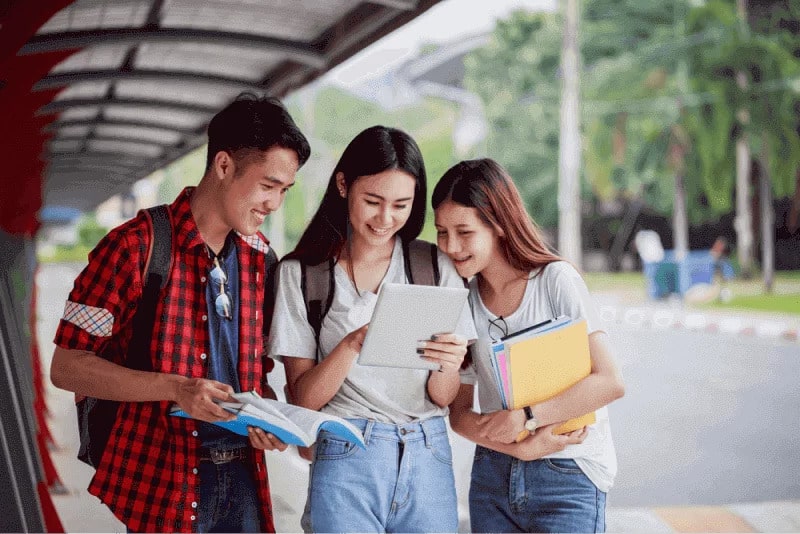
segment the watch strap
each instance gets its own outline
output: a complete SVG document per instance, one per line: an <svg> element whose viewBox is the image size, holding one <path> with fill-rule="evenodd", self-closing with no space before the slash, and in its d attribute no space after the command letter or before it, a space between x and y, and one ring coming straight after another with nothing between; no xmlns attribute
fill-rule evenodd
<svg viewBox="0 0 800 534"><path fill-rule="evenodd" d="M534 415L530 406L524 406L523 409L526 419L527 420L533 419Z"/></svg>

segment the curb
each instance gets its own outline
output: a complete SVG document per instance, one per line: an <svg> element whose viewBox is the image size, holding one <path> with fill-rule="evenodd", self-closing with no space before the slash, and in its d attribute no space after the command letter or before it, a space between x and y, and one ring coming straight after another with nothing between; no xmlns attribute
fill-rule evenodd
<svg viewBox="0 0 800 534"><path fill-rule="evenodd" d="M636 328L646 328L658 330L681 329L711 333L764 338L793 343L800 341L800 322L782 318L774 319L712 314L671 309L640 306L630 306L624 307L609 305L598 305L600 317L603 322Z"/></svg>

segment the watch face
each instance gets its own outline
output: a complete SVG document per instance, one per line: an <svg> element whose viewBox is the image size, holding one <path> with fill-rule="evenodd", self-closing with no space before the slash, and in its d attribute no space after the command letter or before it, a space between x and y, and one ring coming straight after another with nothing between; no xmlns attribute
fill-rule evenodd
<svg viewBox="0 0 800 534"><path fill-rule="evenodd" d="M532 432L536 430L538 426L538 421L534 418L530 418L532 419L528 419L525 423L525 427L528 431Z"/></svg>

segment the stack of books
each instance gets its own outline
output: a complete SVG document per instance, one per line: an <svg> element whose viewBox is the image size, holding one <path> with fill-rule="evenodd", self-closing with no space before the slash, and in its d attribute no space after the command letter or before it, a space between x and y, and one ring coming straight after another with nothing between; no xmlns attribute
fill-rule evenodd
<svg viewBox="0 0 800 534"><path fill-rule="evenodd" d="M505 409L519 409L525 406L532 406L557 395L589 375L591 371L591 365L586 320L575 321L565 316L561 316L507 335L491 345L491 361L497 388ZM595 411L567 421L556 429L555 433L564 434L596 422Z"/></svg>

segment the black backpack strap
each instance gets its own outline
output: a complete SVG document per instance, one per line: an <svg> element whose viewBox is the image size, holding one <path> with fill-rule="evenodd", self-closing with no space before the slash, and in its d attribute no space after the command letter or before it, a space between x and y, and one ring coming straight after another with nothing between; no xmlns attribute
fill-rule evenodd
<svg viewBox="0 0 800 534"><path fill-rule="evenodd" d="M149 371L153 369L150 349L156 315L156 310L161 290L168 283L172 262L172 227L168 209L163 205L148 209L143 212L150 231L150 239L142 279L144 284L141 297L134 312L132 336L124 362L126 367L137 370ZM79 434L79 448L77 456L82 461L95 468L99 466L117 417L119 402L86 397L76 404Z"/></svg>
<svg viewBox="0 0 800 534"><path fill-rule="evenodd" d="M410 283L420 285L427 285L438 286L440 282L440 274L438 260L438 254L436 245L422 240L414 240L408 243L403 242L403 250L404 264L406 275Z"/></svg>
<svg viewBox="0 0 800 534"><path fill-rule="evenodd" d="M168 209L166 204L145 209L143 212L151 228L151 239L143 275L144 285L141 298L136 310L133 321L133 332L126 360L126 367L139 370L152 370L152 364L150 354L150 349L156 317L156 310L161 291L168 284L172 261L172 226Z"/></svg>
<svg viewBox="0 0 800 534"><path fill-rule="evenodd" d="M263 332L265 341L268 338L271 325L274 306L275 294L275 286L276 282L278 258L273 248L271 246L265 255L265 293L263 307Z"/></svg>
<svg viewBox="0 0 800 534"><path fill-rule="evenodd" d="M314 331L317 348L317 354L319 357L319 340L322 322L331 306L333 300L335 284L334 279L334 260L332 258L315 265L307 265L301 262L301 289L304 299L308 321Z"/></svg>

